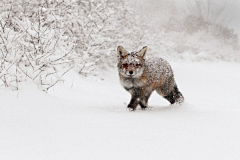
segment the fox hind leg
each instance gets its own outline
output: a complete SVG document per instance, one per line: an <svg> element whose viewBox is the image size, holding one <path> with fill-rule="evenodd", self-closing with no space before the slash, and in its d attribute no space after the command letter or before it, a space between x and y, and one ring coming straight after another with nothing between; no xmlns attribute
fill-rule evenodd
<svg viewBox="0 0 240 160"><path fill-rule="evenodd" d="M184 98L182 94L179 90L177 86L175 85L172 91L166 96L163 97L168 100L171 104L178 103L182 103L184 100Z"/></svg>

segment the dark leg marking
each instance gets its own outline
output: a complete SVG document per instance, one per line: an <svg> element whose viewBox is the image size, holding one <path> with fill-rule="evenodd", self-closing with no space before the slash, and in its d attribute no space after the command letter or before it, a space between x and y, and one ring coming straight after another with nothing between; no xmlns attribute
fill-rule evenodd
<svg viewBox="0 0 240 160"><path fill-rule="evenodd" d="M184 98L182 94L179 90L177 86L174 86L174 89L166 96L163 97L168 100L171 104L174 104L175 102L182 103L184 100Z"/></svg>
<svg viewBox="0 0 240 160"><path fill-rule="evenodd" d="M138 98L136 97L132 97L131 101L130 102L127 107L128 108L133 109L131 110L135 110L137 106L140 102Z"/></svg>
<svg viewBox="0 0 240 160"><path fill-rule="evenodd" d="M142 109L146 109L148 106L147 107L149 96L150 98L151 93L148 94L144 96L143 97L141 100L140 105Z"/></svg>

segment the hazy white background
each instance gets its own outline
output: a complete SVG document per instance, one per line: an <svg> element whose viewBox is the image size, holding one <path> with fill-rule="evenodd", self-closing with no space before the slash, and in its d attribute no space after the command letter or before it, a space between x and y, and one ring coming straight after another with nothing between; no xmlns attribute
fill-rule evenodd
<svg viewBox="0 0 240 160"><path fill-rule="evenodd" d="M168 17L169 11L173 9L172 6L176 7L176 9L178 9L173 11L176 12L180 14L180 16L186 12L188 11L188 7L190 3L194 3L194 0L174 0L170 1L166 0L131 0L132 4L136 7L138 8L139 14L145 18L146 18L146 13L152 15L147 17L156 22L155 25L161 25L161 19L164 19L164 17ZM227 26L234 29L239 35L240 33L240 11L239 13L240 5L240 1L238 0L210 0L212 4L213 8L212 9L224 6L224 12L222 13L220 18L218 22ZM203 3L208 1L206 0L202 0Z"/></svg>

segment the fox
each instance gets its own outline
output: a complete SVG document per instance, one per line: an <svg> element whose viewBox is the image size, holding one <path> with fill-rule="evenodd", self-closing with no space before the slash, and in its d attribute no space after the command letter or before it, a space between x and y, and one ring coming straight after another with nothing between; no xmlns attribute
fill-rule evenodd
<svg viewBox="0 0 240 160"><path fill-rule="evenodd" d="M162 58L154 57L146 59L147 46L143 47L140 51L127 52L122 46L118 46L117 51L118 62L117 66L121 85L131 94L131 99L128 105L127 104L127 108L134 111L139 104L142 109L146 109L148 106L148 101L153 91L155 91L164 98L172 104L177 103L181 104L185 100L182 94L179 90L174 77L173 71L170 65L167 61Z"/></svg>

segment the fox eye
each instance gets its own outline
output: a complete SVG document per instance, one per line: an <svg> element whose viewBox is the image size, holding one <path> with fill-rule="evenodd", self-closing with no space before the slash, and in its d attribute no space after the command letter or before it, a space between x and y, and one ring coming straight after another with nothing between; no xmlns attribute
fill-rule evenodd
<svg viewBox="0 0 240 160"><path fill-rule="evenodd" d="M128 64L126 63L121 65L123 66L122 67L126 69L128 68Z"/></svg>

